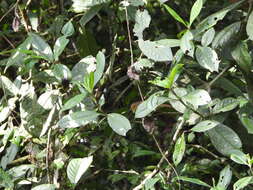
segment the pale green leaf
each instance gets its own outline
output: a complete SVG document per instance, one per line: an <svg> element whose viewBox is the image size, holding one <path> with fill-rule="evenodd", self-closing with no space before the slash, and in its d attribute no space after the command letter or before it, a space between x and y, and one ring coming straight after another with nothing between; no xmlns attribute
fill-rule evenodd
<svg viewBox="0 0 253 190"><path fill-rule="evenodd" d="M211 186L204 182L200 180L195 178L191 178L183 176L176 177L178 178L176 179L180 180L188 182L199 185L204 186L210 188L211 188Z"/></svg>
<svg viewBox="0 0 253 190"><path fill-rule="evenodd" d="M240 190L247 186L248 186L248 185L253 183L253 177L251 176L247 176L249 177L244 177L236 181L236 182L233 186L233 190Z"/></svg>
<svg viewBox="0 0 253 190"><path fill-rule="evenodd" d="M64 50L68 43L69 43L69 39L68 39L64 36L62 36L58 38L55 43L54 46L53 53L54 51L54 57L55 61L58 61L59 59L59 57Z"/></svg>
<svg viewBox="0 0 253 190"><path fill-rule="evenodd" d="M15 96L19 94L19 90L14 83L11 82L13 81L11 81L6 77L2 75L0 75L0 88L3 88L3 91L13 96Z"/></svg>
<svg viewBox="0 0 253 190"><path fill-rule="evenodd" d="M204 132L209 130L215 127L220 124L219 122L210 120L207 120L203 121L199 123L191 129L192 131L197 132Z"/></svg>
<svg viewBox="0 0 253 190"><path fill-rule="evenodd" d="M85 12L83 16L81 18L79 22L82 27L86 27L85 26L91 19L95 17L97 13L101 10L102 6L103 5L96 5L98 6L94 6L86 11Z"/></svg>
<svg viewBox="0 0 253 190"><path fill-rule="evenodd" d="M189 26L191 26L194 21L198 16L199 15L201 10L203 6L203 0L196 0L193 6L192 7L190 15L190 21Z"/></svg>
<svg viewBox="0 0 253 190"><path fill-rule="evenodd" d="M32 188L31 190L55 190L56 188L57 187L53 184L41 184L43 185L39 185L37 186Z"/></svg>
<svg viewBox="0 0 253 190"><path fill-rule="evenodd" d="M167 42L162 40L156 41L148 41L150 40L145 41L141 39L139 39L138 42L139 47L145 56L146 56L150 59L154 60L155 61L161 62L166 61L172 61L173 57L171 49L166 43Z"/></svg>
<svg viewBox="0 0 253 190"><path fill-rule="evenodd" d="M80 112L75 112L67 115L61 118L58 123L59 127L64 128L74 128L86 125L89 123L96 122L99 115L97 112L93 111L78 111Z"/></svg>
<svg viewBox="0 0 253 190"><path fill-rule="evenodd" d="M172 159L173 157L173 162L176 166L181 162L185 152L186 145L185 141L184 134L182 134L181 137L178 138L175 145L173 154Z"/></svg>
<svg viewBox="0 0 253 190"><path fill-rule="evenodd" d="M193 35L190 30L187 30L183 36L182 36L180 44L180 47L184 54L185 54L192 57L194 56L194 53L195 47L192 40L193 40Z"/></svg>
<svg viewBox="0 0 253 190"><path fill-rule="evenodd" d="M170 7L168 5L164 4L164 6L167 11L173 18L181 23L187 27L187 23L177 14L175 10L174 10Z"/></svg>
<svg viewBox="0 0 253 190"><path fill-rule="evenodd" d="M242 145L241 141L238 135L230 128L222 124L221 124L211 129L206 132L210 138L211 141L215 148L222 154L228 156L234 152L234 151L239 149L243 146Z"/></svg>
<svg viewBox="0 0 253 190"><path fill-rule="evenodd" d="M249 37L249 39L253 40L253 11L252 11L249 17L247 22L246 29L247 34Z"/></svg>
<svg viewBox="0 0 253 190"><path fill-rule="evenodd" d="M209 47L202 47L198 46L196 52L196 58L199 64L203 67L207 69L212 72L214 71L218 72L219 66L220 61L219 61L217 53L212 49Z"/></svg>
<svg viewBox="0 0 253 190"><path fill-rule="evenodd" d="M215 35L215 31L213 27L211 28L204 33L202 37L201 42L202 46L207 46L211 44L213 40Z"/></svg>
<svg viewBox="0 0 253 190"><path fill-rule="evenodd" d="M227 165L220 173L219 180L217 185L218 187L222 187L225 190L227 189L231 181L232 177L232 172L229 165Z"/></svg>
<svg viewBox="0 0 253 190"><path fill-rule="evenodd" d="M131 125L128 119L122 115L117 113L112 113L107 115L107 120L110 126L113 130L114 131L118 134L124 136L126 136L126 133L131 129Z"/></svg>
<svg viewBox="0 0 253 190"><path fill-rule="evenodd" d="M96 85L101 78L103 74L105 66L105 57L103 53L102 52L98 52L97 56L96 57L96 69L94 73L94 86Z"/></svg>
<svg viewBox="0 0 253 190"><path fill-rule="evenodd" d="M72 108L78 104L82 102L82 101L87 95L87 93L82 93L84 94L80 94L73 97L67 101L64 105L61 110L62 112L68 110Z"/></svg>
<svg viewBox="0 0 253 190"><path fill-rule="evenodd" d="M73 35L75 31L74 28L74 27L71 21L68 21L63 27L61 31L62 34L66 37Z"/></svg>
<svg viewBox="0 0 253 190"><path fill-rule="evenodd" d="M53 68L52 70L55 78L60 82L62 82L63 78L64 79L70 80L72 76L71 72L67 66L62 64L54 64Z"/></svg>
<svg viewBox="0 0 253 190"><path fill-rule="evenodd" d="M88 9L93 7L93 6L102 4L111 1L109 0L72 0L73 4L72 5L74 12L78 12L76 13L87 11Z"/></svg>
<svg viewBox="0 0 253 190"><path fill-rule="evenodd" d="M93 160L93 157L91 156L83 158L78 158L72 159L69 163L67 167L67 175L71 183L76 184L77 184L80 179L90 166Z"/></svg>
<svg viewBox="0 0 253 190"><path fill-rule="evenodd" d="M141 11L142 10L137 10L135 17L135 23L133 31L135 34L139 39L143 39L143 32L147 27L148 29L151 19L151 18L147 10Z"/></svg>

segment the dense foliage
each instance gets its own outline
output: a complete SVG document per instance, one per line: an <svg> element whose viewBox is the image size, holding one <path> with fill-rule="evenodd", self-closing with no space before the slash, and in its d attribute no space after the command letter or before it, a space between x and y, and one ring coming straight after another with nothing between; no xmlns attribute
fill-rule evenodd
<svg viewBox="0 0 253 190"><path fill-rule="evenodd" d="M6 190L18 189L47 190L61 189L92 190L130 189L199 190L253 189L253 135L253 69L252 65L253 51L253 21L252 0L123 0L43 0L39 1L25 0L1 0L0 5L0 153L0 187Z"/></svg>

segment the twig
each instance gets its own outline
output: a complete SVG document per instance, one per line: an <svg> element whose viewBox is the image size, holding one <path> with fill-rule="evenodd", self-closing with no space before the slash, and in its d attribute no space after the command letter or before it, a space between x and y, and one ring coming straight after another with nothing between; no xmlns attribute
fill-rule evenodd
<svg viewBox="0 0 253 190"><path fill-rule="evenodd" d="M15 49L15 47L13 43L4 35L2 35L4 39L8 42L13 49Z"/></svg>
<svg viewBox="0 0 253 190"><path fill-rule="evenodd" d="M133 56L132 44L131 39L131 35L130 31L129 22L128 15L127 6L125 6L125 13L126 17L127 29L129 41L130 50L131 58L131 67L134 63Z"/></svg>
<svg viewBox="0 0 253 190"><path fill-rule="evenodd" d="M24 156L12 161L10 164L10 165L14 165L20 163L21 163L27 160L32 156L28 155L25 155L27 156Z"/></svg>
<svg viewBox="0 0 253 190"><path fill-rule="evenodd" d="M51 148L50 147L50 141L51 131L51 127L48 132L47 142L46 155L46 163L47 173L48 183L52 184L51 183L50 171L49 164L49 160Z"/></svg>
<svg viewBox="0 0 253 190"><path fill-rule="evenodd" d="M141 175L139 173L133 170L117 170L107 169L103 169L106 171L114 172L121 173L130 174Z"/></svg>
<svg viewBox="0 0 253 190"><path fill-rule="evenodd" d="M0 22L14 9L19 2L21 0L17 0L15 4L0 18Z"/></svg>

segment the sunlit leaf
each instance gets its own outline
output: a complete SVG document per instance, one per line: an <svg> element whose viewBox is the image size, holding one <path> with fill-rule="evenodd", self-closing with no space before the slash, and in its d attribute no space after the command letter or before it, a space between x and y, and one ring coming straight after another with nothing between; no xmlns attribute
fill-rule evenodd
<svg viewBox="0 0 253 190"><path fill-rule="evenodd" d="M112 113L107 115L107 119L110 126L113 130L114 131L118 134L124 136L126 136L126 133L131 129L131 125L128 119L122 115L117 113Z"/></svg>

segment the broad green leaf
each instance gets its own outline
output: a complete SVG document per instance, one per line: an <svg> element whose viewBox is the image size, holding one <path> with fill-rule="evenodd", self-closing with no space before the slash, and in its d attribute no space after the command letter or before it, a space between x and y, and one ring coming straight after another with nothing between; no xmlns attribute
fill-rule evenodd
<svg viewBox="0 0 253 190"><path fill-rule="evenodd" d="M181 98L181 100L185 103L182 99L182 97L186 95L187 95L187 90L184 88L174 88L175 95L171 90L169 93L169 99L170 99L169 101L172 107L177 111L181 113L184 113L186 109L185 105L182 104L178 98L178 97Z"/></svg>
<svg viewBox="0 0 253 190"><path fill-rule="evenodd" d="M43 185L39 185L37 186L32 188L31 190L55 190L56 188L57 187L53 184L41 184Z"/></svg>
<svg viewBox="0 0 253 190"><path fill-rule="evenodd" d="M194 21L198 16L199 15L201 10L203 6L203 0L196 0L191 10L190 17L190 21L189 26L191 26Z"/></svg>
<svg viewBox="0 0 253 190"><path fill-rule="evenodd" d="M150 40L145 41L141 39L139 39L138 42L139 47L145 56L149 57L148 58L158 62L168 61L172 61L173 57L171 49L166 43L167 42L163 40L155 41L148 41Z"/></svg>
<svg viewBox="0 0 253 190"><path fill-rule="evenodd" d="M37 101L38 103L43 109L48 110L52 109L57 102L58 97L59 93L59 91L57 90L47 90L45 93L41 94Z"/></svg>
<svg viewBox="0 0 253 190"><path fill-rule="evenodd" d="M80 94L73 97L67 101L64 105L61 110L62 112L68 110L72 108L78 104L82 102L82 101L87 95L87 93L82 93L84 94Z"/></svg>
<svg viewBox="0 0 253 190"><path fill-rule="evenodd" d="M252 106L249 104L247 104L242 107L241 108L238 113L239 118L244 127L246 128L248 133L251 134L253 134L253 119L252 115L253 111Z"/></svg>
<svg viewBox="0 0 253 190"><path fill-rule="evenodd" d="M134 69L139 72L144 68L152 68L154 66L154 62L148 59L142 58L144 59L141 59L134 63Z"/></svg>
<svg viewBox="0 0 253 190"><path fill-rule="evenodd" d="M244 94L243 93L240 88L236 85L230 80L227 79L223 77L221 77L214 83L216 87L217 86L218 86L228 92L235 95L240 96L242 95L240 94Z"/></svg>
<svg viewBox="0 0 253 190"><path fill-rule="evenodd" d="M98 5L111 1L109 0L72 0L73 4L72 5L74 12L78 13L86 11L96 5Z"/></svg>
<svg viewBox="0 0 253 190"><path fill-rule="evenodd" d="M184 155L186 146L184 134L182 134L181 137L178 138L175 145L173 155L173 161L176 167L180 162L181 162Z"/></svg>
<svg viewBox="0 0 253 190"><path fill-rule="evenodd" d="M229 97L227 98L226 98L222 100L221 100L217 103L213 109L213 113L216 114L221 112L225 112L230 111L234 109L239 105L239 101L238 100L234 98Z"/></svg>
<svg viewBox="0 0 253 190"><path fill-rule="evenodd" d="M82 158L78 158L72 159L69 163L67 167L67 175L71 183L76 184L77 184L80 179L90 166L93 160L93 156L89 156L89 157Z"/></svg>
<svg viewBox="0 0 253 190"><path fill-rule="evenodd" d="M233 58L236 62L244 74L246 75L251 74L250 73L252 67L251 62L252 64L252 59L246 42L240 42L235 49L231 52ZM244 76L246 77L248 76Z"/></svg>
<svg viewBox="0 0 253 190"><path fill-rule="evenodd" d="M201 45L203 46L207 46L211 44L213 40L215 35L215 31L213 27L211 28L204 33L201 40Z"/></svg>
<svg viewBox="0 0 253 190"><path fill-rule="evenodd" d="M94 86L94 72L91 72L89 73L84 76L84 80L83 85L85 88L89 93L92 93Z"/></svg>
<svg viewBox="0 0 253 190"><path fill-rule="evenodd" d="M228 156L234 152L234 151L239 149L243 146L242 145L241 141L238 135L230 128L222 124L221 124L211 129L206 132L210 138L211 141L215 148L222 154Z"/></svg>
<svg viewBox="0 0 253 190"><path fill-rule="evenodd" d="M42 56L46 59L52 62L54 59L53 52L51 48L46 41L36 34L32 33L29 33L29 35L31 38L32 45L33 49L38 55Z"/></svg>
<svg viewBox="0 0 253 190"><path fill-rule="evenodd" d="M183 101L188 103L194 106L195 109L197 109L199 105L200 106L205 105L211 102L211 98L209 94L206 90L200 89L196 89L198 90L193 91L182 97Z"/></svg>
<svg viewBox="0 0 253 190"><path fill-rule="evenodd" d="M249 37L249 39L253 40L253 11L252 11L249 17L247 22L246 29L247 34Z"/></svg>
<svg viewBox="0 0 253 190"><path fill-rule="evenodd" d="M105 57L103 53L102 52L98 52L98 53L96 57L96 69L94 73L94 86L96 85L101 78L104 72L105 64Z"/></svg>
<svg viewBox="0 0 253 190"><path fill-rule="evenodd" d="M59 60L59 57L64 50L68 43L69 43L69 39L68 39L64 36L62 36L58 38L55 43L53 51L54 53L54 60L57 61Z"/></svg>
<svg viewBox="0 0 253 190"><path fill-rule="evenodd" d="M176 64L172 69L168 77L168 88L171 88L177 79L181 72L183 68L184 64Z"/></svg>
<svg viewBox="0 0 253 190"><path fill-rule="evenodd" d="M118 134L124 136L126 136L126 133L131 129L131 125L128 119L122 115L117 113L112 113L107 115L107 120L110 126L113 130L114 131Z"/></svg>
<svg viewBox="0 0 253 190"><path fill-rule="evenodd" d="M93 7L86 11L85 12L83 16L81 18L79 22L82 27L86 27L85 26L91 19L95 17L97 13L101 10L102 6L103 5L96 5L98 6L93 6Z"/></svg>
<svg viewBox="0 0 253 190"><path fill-rule="evenodd" d="M11 82L13 81L11 81L6 77L2 75L0 75L0 88L3 88L3 91L13 96L15 96L19 94L19 90L14 83Z"/></svg>
<svg viewBox="0 0 253 190"><path fill-rule="evenodd" d="M141 6L145 6L143 5L147 4L147 0L128 0L129 4L129 5L137 7Z"/></svg>
<svg viewBox="0 0 253 190"><path fill-rule="evenodd" d="M196 36L197 35L201 33L202 33L215 25L221 20L225 17L228 12L234 9L244 2L245 2L245 0L241 0L228 6L221 10L215 13L214 13L206 18L201 22L197 25L195 32Z"/></svg>
<svg viewBox="0 0 253 190"><path fill-rule="evenodd" d="M31 24L32 29L36 31L37 33L38 31L39 21L38 14L33 12L29 11L27 15L28 15L29 20Z"/></svg>
<svg viewBox="0 0 253 190"><path fill-rule="evenodd" d="M244 177L236 181L236 182L233 186L233 190L238 190L242 189L250 184L252 184L253 182L253 177L251 176L247 176L249 177Z"/></svg>
<svg viewBox="0 0 253 190"><path fill-rule="evenodd" d="M61 31L62 34L66 37L73 35L75 31L74 28L74 27L71 21L68 21L63 27Z"/></svg>
<svg viewBox="0 0 253 190"><path fill-rule="evenodd" d="M225 190L227 189L231 181L232 177L232 172L229 165L227 165L220 173L219 180L217 185L218 187L222 187Z"/></svg>
<svg viewBox="0 0 253 190"><path fill-rule="evenodd" d="M140 104L138 106L135 113L135 118L142 118L146 116L156 109L157 107L167 101L168 101L168 98L159 96L158 94L154 94L152 95L148 98L148 99L144 101Z"/></svg>
<svg viewBox="0 0 253 190"><path fill-rule="evenodd" d="M66 65L60 64L54 64L53 68L52 70L55 78L60 82L62 82L63 78L64 79L70 80L72 77L71 71L69 69Z"/></svg>
<svg viewBox="0 0 253 190"><path fill-rule="evenodd" d="M3 187L7 189L9 188L10 190L14 188L14 184L12 179L10 175L1 168L0 169L0 187Z"/></svg>
<svg viewBox="0 0 253 190"><path fill-rule="evenodd" d="M192 57L194 56L194 53L195 47L192 40L193 40L193 35L190 30L187 30L183 36L182 36L180 44L180 47L184 54L185 54Z"/></svg>
<svg viewBox="0 0 253 190"><path fill-rule="evenodd" d="M151 19L151 18L147 10L141 11L142 10L137 10L135 17L135 23L133 31L138 38L139 39L143 39L143 32L147 27L148 29Z"/></svg>
<svg viewBox="0 0 253 190"><path fill-rule="evenodd" d="M176 179L180 180L188 182L199 185L204 186L210 188L211 188L211 186L204 182L200 180L195 178L191 178L183 176L176 177L178 178Z"/></svg>
<svg viewBox="0 0 253 190"><path fill-rule="evenodd" d="M214 71L218 72L219 66L219 61L217 53L212 49L209 47L204 47L198 46L196 52L196 58L199 64L203 67L207 69L212 72Z"/></svg>
<svg viewBox="0 0 253 190"><path fill-rule="evenodd" d="M230 159L237 163L238 164L244 165L248 166L249 165L248 163L248 159L249 159L247 155L240 151L235 151L230 155Z"/></svg>
<svg viewBox="0 0 253 190"><path fill-rule="evenodd" d="M24 164L22 165L18 165L20 166L13 167L6 172L14 179L14 180L19 179L23 177L25 177L25 176L29 170L31 172L35 170L36 166L32 164Z"/></svg>
<svg viewBox="0 0 253 190"><path fill-rule="evenodd" d="M226 27L217 34L214 39L212 43L212 48L214 48L214 49L219 47L223 47L227 45L229 41L230 41L234 38L233 37L237 35L239 31L241 26L241 22L236 22Z"/></svg>
<svg viewBox="0 0 253 190"><path fill-rule="evenodd" d="M167 11L173 18L181 23L187 27L187 23L176 13L177 12L172 9L172 8L165 4L163 4L163 5Z"/></svg>
<svg viewBox="0 0 253 190"><path fill-rule="evenodd" d="M76 112L63 116L58 123L58 126L62 128L74 128L86 125L89 123L96 122L99 115L97 112L93 111L78 111L80 112Z"/></svg>
<svg viewBox="0 0 253 190"><path fill-rule="evenodd" d="M15 65L23 65L23 64L24 59L27 55L21 51L28 50L29 50L31 46L32 42L31 37L29 36L23 41L25 42L21 42L23 43L19 45L16 49L17 50L13 52L7 62L6 68L5 68L4 72L6 72L6 71L10 66Z"/></svg>
<svg viewBox="0 0 253 190"><path fill-rule="evenodd" d="M145 183L145 190L153 190L154 186L160 179L158 178L152 178L148 179Z"/></svg>
<svg viewBox="0 0 253 190"><path fill-rule="evenodd" d="M73 81L82 82L83 82L84 76L89 73L88 70L92 67L91 71L94 71L93 67L95 66L96 59L92 56L88 56L82 59L73 67L72 71Z"/></svg>
<svg viewBox="0 0 253 190"><path fill-rule="evenodd" d="M203 121L199 123L191 129L192 131L197 132L204 132L209 130L215 127L220 124L219 122L210 120L207 120Z"/></svg>
<svg viewBox="0 0 253 190"><path fill-rule="evenodd" d="M2 156L1 161L1 167L4 169L6 169L7 165L13 161L17 154L19 149L18 145L17 145L13 143L11 143L9 147L8 147L6 152L4 156Z"/></svg>

